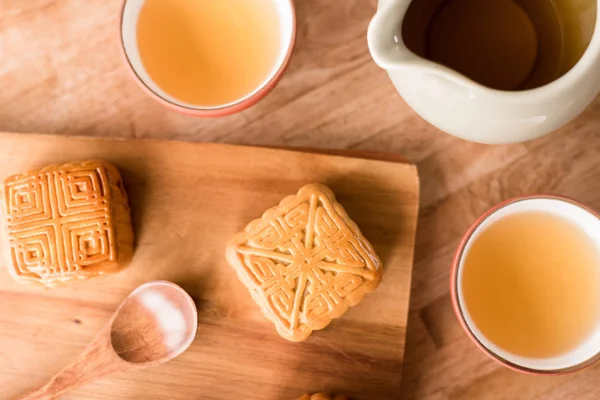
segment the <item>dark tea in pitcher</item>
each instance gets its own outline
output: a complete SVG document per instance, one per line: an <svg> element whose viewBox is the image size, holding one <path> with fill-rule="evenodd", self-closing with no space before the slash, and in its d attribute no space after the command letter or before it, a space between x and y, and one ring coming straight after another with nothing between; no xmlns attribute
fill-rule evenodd
<svg viewBox="0 0 600 400"><path fill-rule="evenodd" d="M402 37L407 47L415 54L448 67L487 87L503 90L525 90L542 86L555 80L571 69L582 56L590 41L594 30L596 14L596 4L594 0L412 0L402 25Z"/></svg>

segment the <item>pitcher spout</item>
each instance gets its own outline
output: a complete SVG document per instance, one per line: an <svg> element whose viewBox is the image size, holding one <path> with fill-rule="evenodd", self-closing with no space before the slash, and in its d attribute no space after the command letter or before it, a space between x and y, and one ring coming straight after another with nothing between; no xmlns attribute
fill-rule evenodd
<svg viewBox="0 0 600 400"><path fill-rule="evenodd" d="M401 30L403 21L410 4L412 0L389 0L385 1L380 1L380 7L370 22L367 35L369 50L376 64L382 68L388 70L399 69L405 67L408 62L419 58L404 45Z"/></svg>

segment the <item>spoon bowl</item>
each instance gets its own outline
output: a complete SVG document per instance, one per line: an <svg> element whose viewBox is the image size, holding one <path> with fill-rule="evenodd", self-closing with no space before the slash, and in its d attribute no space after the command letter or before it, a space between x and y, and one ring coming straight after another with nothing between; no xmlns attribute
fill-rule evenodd
<svg viewBox="0 0 600 400"><path fill-rule="evenodd" d="M147 366L151 364L159 364L170 360L179 355L189 347L195 336L197 328L197 311L193 301L185 291L175 284L164 281L156 281L142 285L132 292L121 305L113 318L110 330L111 345L113 349L121 359L127 362Z"/></svg>
<svg viewBox="0 0 600 400"><path fill-rule="evenodd" d="M190 296L178 285L165 281L154 281L139 286L122 303L105 326L79 357L53 377L48 383L39 389L20 398L24 400L51 399L95 379L114 373L143 368L168 362L182 353L190 346L196 335L198 319L196 306Z"/></svg>

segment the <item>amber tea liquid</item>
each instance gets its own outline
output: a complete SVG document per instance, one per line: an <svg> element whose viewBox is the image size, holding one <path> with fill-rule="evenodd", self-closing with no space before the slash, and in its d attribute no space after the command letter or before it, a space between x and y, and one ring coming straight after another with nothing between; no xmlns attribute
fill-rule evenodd
<svg viewBox="0 0 600 400"><path fill-rule="evenodd" d="M195 106L214 107L238 101L258 89L269 77L277 63L280 51L280 29L275 0L146 0L140 12L137 28L137 42L142 63L150 78L167 94L178 100Z"/></svg>
<svg viewBox="0 0 600 400"><path fill-rule="evenodd" d="M594 242L579 226L563 217L547 212L536 212L524 211L508 215L493 223L476 237L464 259L462 281L464 305L476 326L486 338L504 350L519 356L534 358L548 358L568 353L584 341L597 327L600 317L600 254Z"/></svg>

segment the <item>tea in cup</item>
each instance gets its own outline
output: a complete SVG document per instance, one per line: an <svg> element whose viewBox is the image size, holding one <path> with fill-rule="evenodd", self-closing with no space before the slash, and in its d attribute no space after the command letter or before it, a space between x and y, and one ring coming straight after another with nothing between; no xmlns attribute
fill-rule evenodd
<svg viewBox="0 0 600 400"><path fill-rule="evenodd" d="M534 196L514 199L495 207L480 218L465 235L454 261L451 283L452 300L456 314L464 329L474 342L490 356L504 365L523 372L542 373L570 372L588 365L600 356L600 216L594 212L570 199L554 196Z"/></svg>
<svg viewBox="0 0 600 400"><path fill-rule="evenodd" d="M295 23L294 8L291 0L204 0L200 1L180 0L126 0L123 7L121 25L121 36L125 57L138 82L158 100L180 111L199 116L218 116L230 114L248 107L256 102L274 87L286 66L290 57L295 35Z"/></svg>

